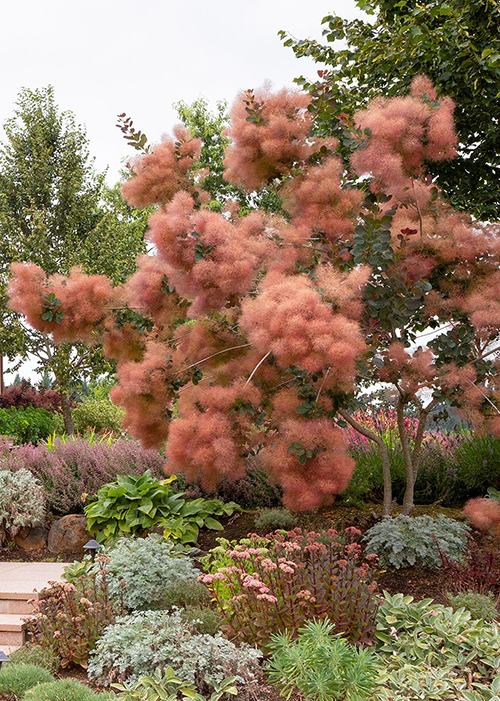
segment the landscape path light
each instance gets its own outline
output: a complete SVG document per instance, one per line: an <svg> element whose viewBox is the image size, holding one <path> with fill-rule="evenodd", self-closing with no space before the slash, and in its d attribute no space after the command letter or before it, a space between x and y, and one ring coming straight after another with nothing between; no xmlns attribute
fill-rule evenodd
<svg viewBox="0 0 500 701"><path fill-rule="evenodd" d="M3 663L6 662L10 662L10 658L2 651L0 649L0 671Z"/></svg>
<svg viewBox="0 0 500 701"><path fill-rule="evenodd" d="M82 548L90 552L92 564L93 562L94 564L95 560L96 551L102 550L103 546L95 540L89 540Z"/></svg>

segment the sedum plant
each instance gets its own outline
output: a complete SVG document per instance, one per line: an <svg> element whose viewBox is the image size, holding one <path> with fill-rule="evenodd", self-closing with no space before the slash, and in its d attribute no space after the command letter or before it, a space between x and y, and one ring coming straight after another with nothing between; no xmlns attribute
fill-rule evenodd
<svg viewBox="0 0 500 701"><path fill-rule="evenodd" d="M409 517L401 514L395 518L387 517L368 530L364 538L367 552L377 554L380 559L380 563L385 566L389 565L397 569L414 565L418 563L428 568L439 568L442 563L441 553L453 561L459 561L463 559L466 550L470 529L467 525L444 516L440 514L436 519L429 516Z"/></svg>
<svg viewBox="0 0 500 701"><path fill-rule="evenodd" d="M0 469L0 545L8 538L13 538L21 528L42 524L45 517L45 506L46 502L42 485L27 469L21 469L16 472L5 469Z"/></svg>
<svg viewBox="0 0 500 701"><path fill-rule="evenodd" d="M144 676L151 676L157 669L164 672L170 665L178 677L190 683L198 681L212 685L222 683L227 676L234 676L238 683L254 682L260 675L259 661L261 654L258 650L245 645L238 647L220 634L214 636L197 633L193 626L183 620L180 612L146 611L119 618L115 624L108 627L98 642L92 654L88 668L88 676L102 684L133 682Z"/></svg>
<svg viewBox="0 0 500 701"><path fill-rule="evenodd" d="M245 641L265 649L274 633L279 633L286 629L295 637L307 620L328 618L339 633L343 633L350 642L370 644L373 637L378 603L375 593L374 567L378 561L377 555L365 556L358 541L361 533L357 528L348 528L343 535L332 529L316 533L297 528L290 532L278 531L265 537L250 537L239 543L230 543L220 538L220 545L204 558L204 565L208 573L200 577L213 596L232 634Z"/></svg>
<svg viewBox="0 0 500 701"><path fill-rule="evenodd" d="M289 698L297 688L305 698L311 701L360 701L371 698L377 678L378 664L375 654L365 648L357 648L349 643L339 634L335 634L335 626L327 620L322 621L310 621L300 630L296 641L287 633L272 636L272 641L269 647L272 655L267 667L270 681L281 688L281 694Z"/></svg>
<svg viewBox="0 0 500 701"><path fill-rule="evenodd" d="M214 683L214 691L208 698L197 691L194 685L177 677L172 667L167 667L163 674L158 669L152 677L142 677L133 684L112 684L113 688L121 692L118 698L122 701L184 701L188 700L197 701L218 701L226 694L236 696L238 692L234 682L234 677L224 679L220 684Z"/></svg>
<svg viewBox="0 0 500 701"><path fill-rule="evenodd" d="M177 491L170 485L176 478L172 476L164 480L156 480L147 469L143 476L129 475L120 475L115 482L103 485L98 492L96 501L87 505L85 509L88 530L102 542L126 534L144 535L156 527L162 528L165 537L180 543L196 543L200 527L205 527L216 530L222 530L222 526L216 517L232 515L236 511L241 511L241 507L232 502L225 504L219 500L187 499L182 492Z"/></svg>

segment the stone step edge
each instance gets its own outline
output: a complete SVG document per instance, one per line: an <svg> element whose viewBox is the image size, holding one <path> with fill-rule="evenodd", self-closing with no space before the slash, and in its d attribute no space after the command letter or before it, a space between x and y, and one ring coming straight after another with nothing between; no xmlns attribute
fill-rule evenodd
<svg viewBox="0 0 500 701"><path fill-rule="evenodd" d="M38 591L26 592L0 592L0 600L24 600L28 601L29 600L36 599L39 593Z"/></svg>
<svg viewBox="0 0 500 701"><path fill-rule="evenodd" d="M25 630L28 624L21 618L25 618L24 614L20 615L16 614L0 614L0 632L21 632Z"/></svg>

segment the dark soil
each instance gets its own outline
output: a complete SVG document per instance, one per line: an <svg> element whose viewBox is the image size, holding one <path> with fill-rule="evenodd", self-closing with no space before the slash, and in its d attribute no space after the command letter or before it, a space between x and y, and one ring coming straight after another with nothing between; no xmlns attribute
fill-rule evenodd
<svg viewBox="0 0 500 701"><path fill-rule="evenodd" d="M63 555L56 555L46 548L42 548L37 550L26 551L12 544L6 547L0 547L0 561L25 562L72 562L83 558L84 553L80 551L72 553L66 553Z"/></svg>

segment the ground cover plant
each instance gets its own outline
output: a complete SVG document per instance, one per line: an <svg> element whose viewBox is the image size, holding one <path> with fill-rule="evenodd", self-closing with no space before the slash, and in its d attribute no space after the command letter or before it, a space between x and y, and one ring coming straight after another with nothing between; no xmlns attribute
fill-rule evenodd
<svg viewBox="0 0 500 701"><path fill-rule="evenodd" d="M222 683L225 678L233 675L238 683L247 683L258 679L261 673L259 663L262 654L253 647L243 645L238 647L218 633L214 636L198 633L193 626L183 620L179 610L172 613L164 611L144 611L120 618L104 632L91 655L88 670L89 677L105 685L126 680L135 681L141 677L152 675L158 668L161 672L171 665L180 678L191 683Z"/></svg>
<svg viewBox="0 0 500 701"><path fill-rule="evenodd" d="M24 698L25 692L39 684L49 682L53 680L52 674L47 670L31 664L17 663L19 664L5 664L0 672L0 694L10 694L15 701Z"/></svg>
<svg viewBox="0 0 500 701"><path fill-rule="evenodd" d="M412 597L404 597L402 593L391 597L386 593L382 604L378 612L376 637L379 642L377 648L382 664L377 698L398 701L405 699L415 700L424 698L445 699L457 698L469 701L480 701L493 698L500 688L499 659L500 645L497 624L473 619L470 612L460 609L455 611L451 608L436 604L429 598L415 603Z"/></svg>
<svg viewBox="0 0 500 701"><path fill-rule="evenodd" d="M222 542L203 559L206 573L199 578L212 593L232 635L264 649L269 645L272 634L287 629L294 638L304 623L315 618L329 618L338 633L343 633L351 642L370 643L373 637L378 604L375 595L374 565L379 561L376 555L364 555L357 539L362 534L355 528L348 528L343 535L332 529L319 533L303 531L298 528L290 532L278 531L265 537L250 537L239 543Z"/></svg>
<svg viewBox="0 0 500 701"><path fill-rule="evenodd" d="M446 161L456 155L452 100L437 93L429 79L416 75L406 96L375 100L341 123L354 149L346 172L336 140L317 136L310 96L288 90L272 93L266 89L241 93L233 106L225 156L225 179L254 196L272 188L274 210L240 212L231 200L210 207L198 167L201 142L182 126L154 148L123 124L125 135L142 151L122 192L132 206L159 205L150 219L149 239L157 255L140 257L138 270L123 287L113 287L103 275L86 276L75 270L62 277L48 275L36 265L14 264L10 293L12 310L25 315L29 324L56 343L103 340L106 353L117 361L118 387L112 391L113 400L125 408L125 427L149 446L167 445L168 470L213 488L222 476L243 477L246 456L259 452L265 471L282 486L285 507L305 510L328 503L347 486L354 467L341 426L347 423L376 446L382 464L384 513L389 514L393 506L390 457L382 434L359 423L353 414L366 383L381 382L392 389L405 479L403 510L408 515L413 507L424 432L434 408L453 409L467 421L494 433L500 426L496 412L499 367L491 359L499 329L499 249L494 226L475 222L464 213L455 212L425 172L425 163ZM412 411L417 421L414 439L404 419ZM419 336L427 329L436 329L435 337Z"/></svg>
<svg viewBox="0 0 500 701"><path fill-rule="evenodd" d="M218 500L188 499L171 484L175 481L175 476L159 481L147 471L142 475L119 475L116 482L103 485L98 491L96 500L85 507L88 530L100 540L104 541L127 533L145 535L155 527L163 529L164 537L180 543L196 543L200 527L204 527L216 530L223 529L216 517L229 516L242 508L234 502L224 503Z"/></svg>
<svg viewBox="0 0 500 701"><path fill-rule="evenodd" d="M208 696L203 695L196 689L195 685L178 678L171 667L167 667L163 674L158 670L151 677L142 677L133 684L112 684L113 688L121 692L118 698L124 701L175 701L179 699L183 700L204 701L218 701L227 694L236 696L238 691L234 683L234 677L225 678L220 684L214 682L212 693ZM108 698L116 698L112 695Z"/></svg>
<svg viewBox="0 0 500 701"><path fill-rule="evenodd" d="M367 552L376 554L380 559L382 565L389 564L397 569L420 562L424 567L435 568L440 567L444 556L452 562L461 562L464 558L470 535L470 528L465 524L440 514L436 519L428 516L412 517L400 515L395 518L385 517L378 523L368 530L364 538Z"/></svg>

